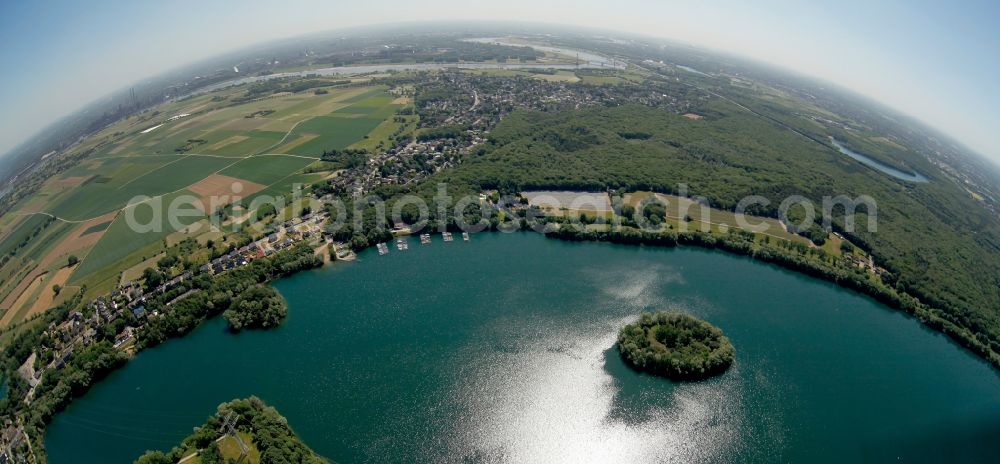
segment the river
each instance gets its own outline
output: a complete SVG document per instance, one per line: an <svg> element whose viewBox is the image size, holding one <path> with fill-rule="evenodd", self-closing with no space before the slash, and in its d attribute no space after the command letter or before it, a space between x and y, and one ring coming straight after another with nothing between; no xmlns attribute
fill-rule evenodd
<svg viewBox="0 0 1000 464"><path fill-rule="evenodd" d="M583 50L543 45L525 41L521 42L508 38L490 37L492 38L484 38L462 39L466 42L500 45L511 47L526 47L531 48L537 51L546 52L557 54L569 59L576 59L581 67L610 68L624 69L625 65L595 53Z"/></svg>
<svg viewBox="0 0 1000 464"><path fill-rule="evenodd" d="M985 363L909 317L834 285L738 256L692 248L670 249L556 241L530 233L473 235L471 242L421 244L413 239L409 250L382 256L368 249L353 263L339 263L275 282L291 306L288 321L276 330L227 334L219 317L186 336L142 353L56 417L45 440L52 464L129 462L147 449L169 449L225 401L255 394L276 407L311 447L337 462L470 462L550 463L741 462L855 462L861 460L924 462L989 461L1000 453L1000 376ZM690 312L724 329L738 350L735 365L720 377L697 383L676 383L634 372L624 365L613 346L618 328L644 311L673 307Z"/></svg>
<svg viewBox="0 0 1000 464"><path fill-rule="evenodd" d="M589 52L532 44L518 44L492 38L467 39L467 41L520 47L525 46L538 50L562 54L568 57L576 56L580 60L578 64L538 63L490 63L472 62L450 63L407 63L339 66L270 74L261 76L247 76L207 86L185 96L202 94L233 86L281 78L320 76L360 75L373 73L415 71L433 71L447 69L469 69L473 70L490 69L508 69L512 70L529 69L547 69L566 70L600 68L611 68L624 69L625 65Z"/></svg>

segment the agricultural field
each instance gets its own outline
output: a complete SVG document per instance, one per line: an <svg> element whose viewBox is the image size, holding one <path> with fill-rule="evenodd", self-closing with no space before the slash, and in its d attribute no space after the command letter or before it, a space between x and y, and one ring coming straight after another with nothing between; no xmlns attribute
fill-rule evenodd
<svg viewBox="0 0 1000 464"><path fill-rule="evenodd" d="M315 162L316 160L292 156L274 155L262 155L243 159L219 172L219 174L267 186Z"/></svg>
<svg viewBox="0 0 1000 464"><path fill-rule="evenodd" d="M129 204L135 203L135 198L141 196L154 197L182 189L193 183L238 161L233 159L187 155L158 162L150 163L143 157L140 162L134 163L132 159L102 160L106 162L93 167L92 176L89 181L72 190L65 193L61 201L45 211L58 217L69 220L84 220L122 208Z"/></svg>
<svg viewBox="0 0 1000 464"><path fill-rule="evenodd" d="M298 125L293 132L293 138L289 143L287 150L288 154L311 156L318 158L324 150L345 148L365 136L381 123L384 118L365 117L360 114L348 113L351 115L334 113L334 115L314 117Z"/></svg>
<svg viewBox="0 0 1000 464"><path fill-rule="evenodd" d="M343 86L344 80L314 81L308 90L261 92L245 85L174 101L116 123L81 142L69 153L79 159L76 164L45 182L35 194L23 200L0 223L0 329L15 325L43 311L85 286L89 297L108 291L127 275L133 278L169 245L189 237L202 241L222 239L223 233L210 230L207 219L213 208L235 200L289 194L295 184L312 184L328 173L302 173L326 151L386 140L399 125L392 117L410 102L390 93L387 87L366 85L366 79L354 79L351 86ZM171 203L185 215L170 222L166 212ZM142 231L135 230L130 223L148 226Z"/></svg>

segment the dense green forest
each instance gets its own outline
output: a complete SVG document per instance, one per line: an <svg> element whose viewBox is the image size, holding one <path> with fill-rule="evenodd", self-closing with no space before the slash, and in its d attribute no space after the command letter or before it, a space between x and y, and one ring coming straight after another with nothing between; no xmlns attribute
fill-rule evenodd
<svg viewBox="0 0 1000 464"><path fill-rule="evenodd" d="M426 184L427 193L439 182L448 182L452 195L496 187L511 192L523 189L648 190L675 193L683 183L690 194L704 197L713 206L730 210L746 195L761 195L772 201L771 206L751 208L746 212L775 217L779 202L792 195L803 195L820 208L824 196L871 196L877 203L877 231L867 231L866 207L858 208L856 233L844 232L843 207L836 208L831 227L874 255L877 263L888 270L885 284L940 309L947 320L974 333L979 342L1000 354L1000 229L995 218L947 178L926 169L930 182L916 184L900 181L863 166L831 148L717 98L698 110L707 117L697 121L645 106L602 107L557 113L515 112L492 132L489 142L453 170L442 172Z"/></svg>

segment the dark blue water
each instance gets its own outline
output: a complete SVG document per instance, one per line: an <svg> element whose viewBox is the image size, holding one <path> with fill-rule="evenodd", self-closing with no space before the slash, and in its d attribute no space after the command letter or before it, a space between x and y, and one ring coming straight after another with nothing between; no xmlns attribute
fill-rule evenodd
<svg viewBox="0 0 1000 464"><path fill-rule="evenodd" d="M362 252L360 261L303 273L275 284L291 305L288 323L273 331L226 334L222 320L211 321L187 337L143 353L56 418L45 441L53 464L129 462L148 448L169 449L225 401L256 394L279 409L310 447L339 462L597 462L853 462L862 460L915 462L994 461L1000 454L1000 378L986 364L911 319L852 292L748 259L699 249L664 249L553 241L531 233L474 235L471 242L434 243L383 256ZM642 311L678 307L722 327L737 348L737 363L724 375L701 383L678 384L630 371L613 349L617 329Z"/></svg>

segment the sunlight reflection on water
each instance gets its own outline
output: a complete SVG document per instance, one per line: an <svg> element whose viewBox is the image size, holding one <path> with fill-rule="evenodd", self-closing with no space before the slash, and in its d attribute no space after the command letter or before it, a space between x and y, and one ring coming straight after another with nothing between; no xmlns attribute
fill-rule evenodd
<svg viewBox="0 0 1000 464"><path fill-rule="evenodd" d="M454 453L475 461L520 463L585 462L601 463L674 461L693 462L715 462L730 452L739 437L742 397L736 375L730 374L714 381L682 384L633 372L620 361L615 345L618 328L633 320L633 316L545 323L542 337L515 334L514 348L478 354L478 358L490 360L459 381L454 395L468 411L452 430L463 431L448 445ZM594 303L630 308L636 313L664 302L657 289L668 283L684 283L678 271L664 265L651 269L593 273L589 276L607 300Z"/></svg>
<svg viewBox="0 0 1000 464"><path fill-rule="evenodd" d="M522 351L494 356L495 362L483 368L456 393L473 414L454 429L467 431L456 438L452 448L503 462L646 462L661 461L716 462L739 436L741 397L735 375L719 382L674 385L665 390L661 387L669 380L639 376L643 380L661 384L653 390L648 382L642 382L637 391L623 392L620 380L610 372L607 364L615 362L618 354L613 348L615 336L604 333L577 338L568 349L563 334L533 344ZM649 395L663 396L659 401L647 401ZM631 372L615 372L627 376L637 376Z"/></svg>

